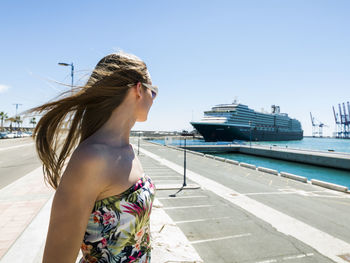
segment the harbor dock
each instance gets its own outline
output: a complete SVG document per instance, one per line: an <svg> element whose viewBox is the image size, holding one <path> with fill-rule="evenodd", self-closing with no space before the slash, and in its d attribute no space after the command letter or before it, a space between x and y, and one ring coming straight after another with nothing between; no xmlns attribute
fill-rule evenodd
<svg viewBox="0 0 350 263"><path fill-rule="evenodd" d="M327 263L333 262L350 263L350 227L348 223L350 210L350 191L335 191L308 181L301 181L286 174L276 174L271 170L246 166L242 163L227 162L217 157L186 151L186 184L184 188L184 151L176 147L165 146L140 139L140 147L138 147L139 137L131 137L130 142L141 163L145 173L151 177L156 189L156 196L153 206L151 220L152 262L235 263L265 263L280 262L285 263L308 262ZM8 171L7 167L15 165L14 157L30 156L36 169L0 189L0 196L3 208L0 212L3 219L0 226L2 251L0 262L4 263L11 262L41 262L48 222L53 191L43 185L41 170L37 165L33 144L24 141L14 146L4 146L0 152L0 159L8 158L7 165L1 165L0 171L9 181L13 174L19 174L13 169ZM22 215L18 216L18 208L22 211Z"/></svg>
<svg viewBox="0 0 350 263"><path fill-rule="evenodd" d="M276 159L300 163L310 164L320 166L333 168L346 170L350 170L350 154L346 153L340 153L332 151L327 152L323 151L319 151L302 149L296 149L286 148L277 146L249 145L245 145L230 144L226 145L186 145L186 148L189 150L201 152L206 153L239 153L252 155ZM182 144L181 148L185 148Z"/></svg>
<svg viewBox="0 0 350 263"><path fill-rule="evenodd" d="M184 170L183 166L184 158L184 153L172 147L164 146L142 140L140 148L140 158L146 173L152 177L158 190L157 195L167 213L181 229L204 262L343 262L350 262L350 227L347 222L350 209L350 194L331 190L315 185L257 170L188 152L186 156L187 177L188 183L200 185L199 189L181 191L175 197L171 197L176 191L162 190L162 185L171 182L181 188ZM133 141L137 148L137 139Z"/></svg>

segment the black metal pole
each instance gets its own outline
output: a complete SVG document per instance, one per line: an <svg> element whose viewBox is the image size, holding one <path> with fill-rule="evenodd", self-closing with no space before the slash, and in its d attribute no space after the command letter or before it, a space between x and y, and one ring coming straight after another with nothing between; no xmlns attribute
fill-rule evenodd
<svg viewBox="0 0 350 263"><path fill-rule="evenodd" d="M140 134L139 132L138 145L138 154L139 156L139 152L140 142Z"/></svg>
<svg viewBox="0 0 350 263"><path fill-rule="evenodd" d="M183 186L186 186L186 138L184 138L184 181Z"/></svg>
<svg viewBox="0 0 350 263"><path fill-rule="evenodd" d="M71 66L71 93L73 96L73 90L74 76L74 66L72 61Z"/></svg>

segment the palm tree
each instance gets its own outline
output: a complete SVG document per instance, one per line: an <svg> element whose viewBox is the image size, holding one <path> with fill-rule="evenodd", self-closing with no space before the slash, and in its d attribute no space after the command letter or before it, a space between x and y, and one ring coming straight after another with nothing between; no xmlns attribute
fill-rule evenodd
<svg viewBox="0 0 350 263"><path fill-rule="evenodd" d="M14 117L10 117L10 118L4 120L6 121L10 121L10 130L12 133L12 122L16 122L16 119Z"/></svg>
<svg viewBox="0 0 350 263"><path fill-rule="evenodd" d="M16 116L15 118L15 122L17 122L17 130L20 130L20 125L23 121L21 118L21 116Z"/></svg>
<svg viewBox="0 0 350 263"><path fill-rule="evenodd" d="M3 112L0 112L1 126L1 128L2 132L4 128L3 127L3 123L4 119L8 118L8 117L7 113Z"/></svg>
<svg viewBox="0 0 350 263"><path fill-rule="evenodd" d="M36 123L36 118L34 117L30 120L30 124L33 124L33 129L34 127L34 126Z"/></svg>

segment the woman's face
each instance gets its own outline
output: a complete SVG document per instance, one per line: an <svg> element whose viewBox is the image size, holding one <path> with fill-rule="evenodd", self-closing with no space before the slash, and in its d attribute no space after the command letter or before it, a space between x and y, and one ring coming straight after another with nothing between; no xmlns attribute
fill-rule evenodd
<svg viewBox="0 0 350 263"><path fill-rule="evenodd" d="M141 122L147 121L148 113L153 103L153 100L156 98L153 98L151 89L149 88L148 88L140 83L138 83L136 87L137 89L139 88L138 86L140 85L141 98L139 102L139 109L136 121ZM146 84L152 85L152 83L151 81Z"/></svg>

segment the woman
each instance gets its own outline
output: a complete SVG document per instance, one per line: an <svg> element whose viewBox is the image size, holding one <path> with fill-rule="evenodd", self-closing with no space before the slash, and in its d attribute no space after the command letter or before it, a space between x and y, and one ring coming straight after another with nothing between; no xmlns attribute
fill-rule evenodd
<svg viewBox="0 0 350 263"><path fill-rule="evenodd" d="M46 112L37 125L33 134L38 154L43 163L44 179L56 190L53 201L49 226L43 258L44 263L67 263L76 261L80 247L84 255L79 262L150 262L151 254L149 219L155 192L155 188L150 178L144 174L141 164L129 143L129 134L136 121L146 121L149 110L158 91L153 85L145 63L134 55L120 52L108 55L99 61L85 86L76 88L72 95L60 99L29 110L27 112ZM68 134L60 145L60 135L67 118L71 116ZM65 161L70 156L69 162L61 176ZM71 94L69 90L63 94Z"/></svg>

